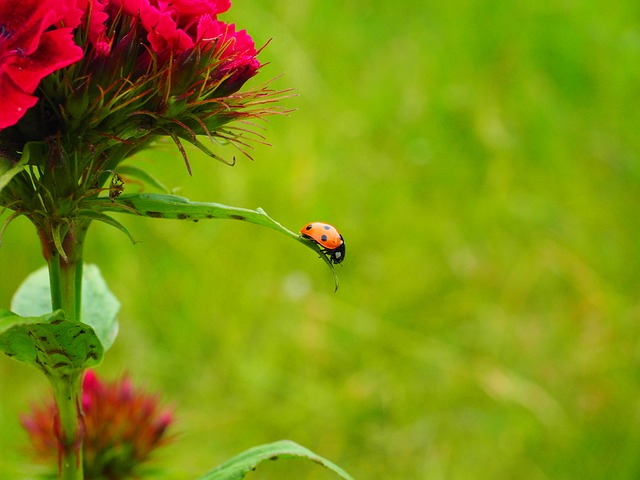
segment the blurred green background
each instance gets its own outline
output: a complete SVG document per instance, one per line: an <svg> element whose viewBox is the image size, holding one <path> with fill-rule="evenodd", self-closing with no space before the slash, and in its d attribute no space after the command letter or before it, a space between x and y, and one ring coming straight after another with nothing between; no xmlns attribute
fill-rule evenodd
<svg viewBox="0 0 640 480"><path fill-rule="evenodd" d="M640 6L634 0L535 2L460 0L451 2L295 0L237 1L222 18L248 30L259 45L274 39L260 56L267 64L254 83L285 73L273 86L298 93L282 105L297 109L288 117L270 117L265 134L271 147L257 146L253 162L241 156L233 169L190 151L193 177L189 177L175 148L166 145L135 160L187 198L263 209L292 230L317 219L336 225L347 240L347 257L339 272L341 287L335 295L330 272L309 250L267 229L232 221L185 223L120 216L140 243L133 245L116 230L97 224L89 235L87 261L97 263L122 304L120 337L97 372L110 378L129 372L136 381L176 405L178 440L155 456L169 478L193 478L248 446L291 438L339 464L358 479L632 479L640 477L640 228ZM38 371L0 358L0 478L22 478L26 437L18 425L18 414L46 395L48 386ZM6 306L23 277L43 264L33 228L23 219L8 228L0 253L0 305ZM329 479L334 477L309 461L270 462L247 479ZM229 158L237 152L226 146L218 151Z"/></svg>

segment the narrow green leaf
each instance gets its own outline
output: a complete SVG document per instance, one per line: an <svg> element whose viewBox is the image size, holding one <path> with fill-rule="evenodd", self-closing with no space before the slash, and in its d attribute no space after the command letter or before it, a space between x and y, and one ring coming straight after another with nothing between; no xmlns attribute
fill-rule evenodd
<svg viewBox="0 0 640 480"><path fill-rule="evenodd" d="M61 232L62 226L58 224L53 226L52 230L51 230L55 247L57 251L64 260L68 262L68 258L65 251L62 245L62 238L63 236Z"/></svg>
<svg viewBox="0 0 640 480"><path fill-rule="evenodd" d="M299 235L292 232L271 218L260 208L253 210L225 205L217 203L193 202L183 197L165 194L157 194L142 193L138 194L124 194L109 202L101 198L86 199L85 205L102 212L135 213L139 215L156 218L187 220L218 219L231 219L245 221L267 227L298 239Z"/></svg>
<svg viewBox="0 0 640 480"><path fill-rule="evenodd" d="M113 343L118 333L118 326L117 315L121 304L109 289L97 265L87 264L83 266L82 293L82 321L94 330L105 350L109 349ZM51 312L51 302L49 278L47 266L31 273L19 287L12 300L11 307L12 311L25 317L38 317Z"/></svg>
<svg viewBox="0 0 640 480"><path fill-rule="evenodd" d="M60 310L37 317L23 317L6 310L0 310L0 352L18 361L37 367L47 375L60 378L75 375L80 371L99 364L104 354L104 350L95 332L89 325L65 320L64 312Z"/></svg>
<svg viewBox="0 0 640 480"><path fill-rule="evenodd" d="M22 160L15 164L10 160L6 158L0 158L0 193L9 182L10 182L12 178L20 172L24 167L26 161Z"/></svg>
<svg viewBox="0 0 640 480"><path fill-rule="evenodd" d="M131 242L135 244L136 240L135 239L125 226L113 218L101 212L99 212L92 210L84 209L80 211L81 215L87 218L107 224L116 228L126 235L127 235Z"/></svg>
<svg viewBox="0 0 640 480"><path fill-rule="evenodd" d="M289 458L294 457L305 458L321 465L330 470L344 480L353 480L351 476L340 467L294 442L285 440L269 444L255 447L248 450L234 457L203 476L198 480L240 480L244 478L246 474L252 471L262 462L282 458Z"/></svg>
<svg viewBox="0 0 640 480"><path fill-rule="evenodd" d="M24 169L24 166L30 163L31 158L46 158L46 144L43 142L29 142L24 146L22 155L19 161L15 164L10 160L6 158L0 158L0 191L2 191L15 175Z"/></svg>
<svg viewBox="0 0 640 480"><path fill-rule="evenodd" d="M203 153L211 158L227 165L232 166L236 164L236 160L234 155L233 160L230 161L226 160L222 157L211 150L207 145L202 142L196 137L182 137L191 143L196 147Z"/></svg>
<svg viewBox="0 0 640 480"><path fill-rule="evenodd" d="M200 202L193 202L183 197L165 194L157 194L141 193L139 194L124 194L114 199L96 198L88 198L83 203L82 208L94 210L96 212L114 212L134 214L154 218L174 219L196 221L210 219L230 219L244 221L266 227L282 233L299 242L319 254L333 273L336 291L338 287L338 280L334 266L318 244L303 237L299 234L292 232L270 217L260 208L253 210L216 203Z"/></svg>
<svg viewBox="0 0 640 480"><path fill-rule="evenodd" d="M23 149L23 153L19 163L24 164L38 165L42 166L48 157L49 150L49 146L47 142L43 141L33 141L25 144Z"/></svg>

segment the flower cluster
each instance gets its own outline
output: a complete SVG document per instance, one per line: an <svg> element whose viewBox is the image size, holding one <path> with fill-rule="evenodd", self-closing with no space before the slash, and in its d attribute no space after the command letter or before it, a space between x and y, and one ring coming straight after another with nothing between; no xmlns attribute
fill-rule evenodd
<svg viewBox="0 0 640 480"><path fill-rule="evenodd" d="M99 101L125 98L132 100L131 86L144 83L145 89L135 89L137 106L147 106L156 95L156 103L171 101L173 97L202 100L222 97L238 90L257 70L259 66L253 41L244 31L237 32L234 27L215 18L230 7L229 0L180 0L176 1L140 0L1 0L0 5L0 95L4 107L0 113L0 130L14 125L40 100L44 101L42 107L60 116L54 120L67 120L66 115L82 120L93 120L88 126L96 127L103 118L95 118L97 105L82 105L86 95L93 93ZM33 94L44 77L73 64L78 64L51 80L43 89L41 97ZM170 107L165 104L156 114L161 115ZM65 100L65 104L51 104L56 100ZM159 82L155 87L148 82Z"/></svg>
<svg viewBox="0 0 640 480"><path fill-rule="evenodd" d="M161 137L170 138L178 147L190 171L182 141L187 141L214 158L224 161L214 150L215 140L230 143L246 154L247 140L262 138L236 122L275 113L276 92L265 86L241 93L244 84L257 73L260 67L254 42L247 32L217 18L230 7L230 0L13 0L0 0L0 182L0 205L28 216L41 232L69 225L85 213L78 202L105 189L122 161Z"/></svg>
<svg viewBox="0 0 640 480"><path fill-rule="evenodd" d="M113 480L129 478L132 473L139 470L139 465L148 460L152 451L167 442L167 430L172 422L173 416L170 410L160 409L157 397L134 389L128 376L113 382L102 382L92 370L87 370L83 381L82 406L85 424L84 461L85 479L108 479ZM22 424L28 433L36 456L41 460L54 464L57 457L57 444L54 429L55 404L53 400L41 407L34 408L30 414L22 416Z"/></svg>

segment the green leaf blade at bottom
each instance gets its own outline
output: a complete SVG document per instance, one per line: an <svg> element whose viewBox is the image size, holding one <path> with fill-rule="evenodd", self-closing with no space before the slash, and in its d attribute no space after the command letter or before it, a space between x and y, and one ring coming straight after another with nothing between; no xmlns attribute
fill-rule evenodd
<svg viewBox="0 0 640 480"><path fill-rule="evenodd" d="M351 476L340 467L296 443L288 440L283 440L274 443L258 446L245 451L234 457L203 476L198 480L241 480L250 472L256 469L259 464L265 461L274 460L281 458L305 458L313 461L330 470L344 480L353 480Z"/></svg>

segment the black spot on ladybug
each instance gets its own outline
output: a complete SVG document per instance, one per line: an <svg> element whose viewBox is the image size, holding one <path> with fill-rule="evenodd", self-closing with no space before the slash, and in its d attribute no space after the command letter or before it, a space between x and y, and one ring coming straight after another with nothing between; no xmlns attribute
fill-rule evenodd
<svg viewBox="0 0 640 480"><path fill-rule="evenodd" d="M321 238L322 241L326 242L328 238L326 235L322 235Z"/></svg>
<svg viewBox="0 0 640 480"><path fill-rule="evenodd" d="M331 226L329 225L324 225L323 229L324 228L326 230L330 230L331 228Z"/></svg>
<svg viewBox="0 0 640 480"><path fill-rule="evenodd" d="M310 224L306 226L306 229L307 231L312 229L313 228L312 224Z"/></svg>

